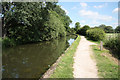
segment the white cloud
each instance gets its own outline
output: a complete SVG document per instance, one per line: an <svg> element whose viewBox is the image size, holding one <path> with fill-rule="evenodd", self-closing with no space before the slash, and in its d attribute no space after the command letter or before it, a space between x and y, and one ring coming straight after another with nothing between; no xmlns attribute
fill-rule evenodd
<svg viewBox="0 0 120 80"><path fill-rule="evenodd" d="M93 20L98 20L107 21L111 21L113 19L112 16L104 15L99 14L98 12L95 12L88 10L89 11L85 10L80 10L79 12L80 16L86 17Z"/></svg>
<svg viewBox="0 0 120 80"><path fill-rule="evenodd" d="M81 7L87 7L87 3L80 3Z"/></svg>
<svg viewBox="0 0 120 80"><path fill-rule="evenodd" d="M103 22L95 20L94 20L89 23L90 27L93 27L98 26L103 23Z"/></svg>
<svg viewBox="0 0 120 80"><path fill-rule="evenodd" d="M94 8L102 8L104 6L100 5L98 6L94 6Z"/></svg>
<svg viewBox="0 0 120 80"><path fill-rule="evenodd" d="M86 21L85 20L81 20L80 23L85 23Z"/></svg>
<svg viewBox="0 0 120 80"><path fill-rule="evenodd" d="M75 5L74 7L70 9L74 10L72 9L77 9L77 7Z"/></svg>
<svg viewBox="0 0 120 80"><path fill-rule="evenodd" d="M115 13L119 13L117 12L120 11L120 8L116 8L111 12Z"/></svg>
<svg viewBox="0 0 120 80"><path fill-rule="evenodd" d="M62 6L60 7L64 10L67 15L68 15L69 11L68 13L68 10L67 10L63 7Z"/></svg>
<svg viewBox="0 0 120 80"><path fill-rule="evenodd" d="M92 25L96 25L101 24L95 20L94 19L91 23Z"/></svg>
<svg viewBox="0 0 120 80"><path fill-rule="evenodd" d="M92 7L99 9L97 8L102 8L108 5L106 4L108 3L106 3L101 5L96 6L96 5Z"/></svg>

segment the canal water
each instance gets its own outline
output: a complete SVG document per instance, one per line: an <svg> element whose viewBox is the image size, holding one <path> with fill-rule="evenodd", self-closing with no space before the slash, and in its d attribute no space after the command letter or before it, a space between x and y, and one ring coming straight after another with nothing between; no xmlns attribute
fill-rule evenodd
<svg viewBox="0 0 120 80"><path fill-rule="evenodd" d="M74 41L76 37L75 35L70 35L72 36L69 36L62 38L49 41L42 42L29 44L22 45L15 47L4 49L2 53L2 73L3 71L2 76L4 78L40 78L49 68L58 58Z"/></svg>

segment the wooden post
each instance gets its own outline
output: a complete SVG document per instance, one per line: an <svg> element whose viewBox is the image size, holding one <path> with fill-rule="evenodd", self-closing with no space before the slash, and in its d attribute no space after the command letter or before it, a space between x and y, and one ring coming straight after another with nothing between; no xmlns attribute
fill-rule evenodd
<svg viewBox="0 0 120 80"><path fill-rule="evenodd" d="M103 43L104 42L100 41L100 49L102 52L103 48Z"/></svg>

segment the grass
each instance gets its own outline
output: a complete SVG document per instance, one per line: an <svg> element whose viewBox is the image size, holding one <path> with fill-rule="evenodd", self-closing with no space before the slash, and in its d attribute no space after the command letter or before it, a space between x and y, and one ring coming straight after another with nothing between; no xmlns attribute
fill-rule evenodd
<svg viewBox="0 0 120 80"><path fill-rule="evenodd" d="M107 56L105 56L105 52L107 54L109 54L109 51L108 50L104 50L100 51L100 48L99 50L98 45L92 45L92 49L94 53L94 57L97 63L98 71L98 76L101 78L118 78L118 66L112 59ZM113 79L116 80L118 79Z"/></svg>
<svg viewBox="0 0 120 80"><path fill-rule="evenodd" d="M88 41L93 42L97 44L100 44L100 41L95 41L87 39Z"/></svg>
<svg viewBox="0 0 120 80"><path fill-rule="evenodd" d="M106 33L106 38L111 39L109 38L114 38L120 34L120 33Z"/></svg>
<svg viewBox="0 0 120 80"><path fill-rule="evenodd" d="M100 44L100 41L94 41L85 36L85 37L88 41L96 43L96 44Z"/></svg>
<svg viewBox="0 0 120 80"><path fill-rule="evenodd" d="M118 80L118 79L120 75L119 73L118 75L118 70L119 68L120 69L119 67L118 69L118 63L117 65L116 62L112 59L113 58L107 55L111 55L109 50L105 49L102 50L102 51L97 47L100 46L100 41L96 41L88 40L95 43L98 45L92 45L92 49L94 53L95 54L91 56L92 59L93 57L96 61L98 69L98 76L101 78L111 78L113 80ZM118 33L114 34L116 33L111 34L107 33L106 36L106 38L112 38L118 35ZM104 41L103 40L103 45L105 45Z"/></svg>
<svg viewBox="0 0 120 80"><path fill-rule="evenodd" d="M115 35L120 34L120 33L106 33L106 35Z"/></svg>
<svg viewBox="0 0 120 80"><path fill-rule="evenodd" d="M80 40L80 36L78 36L76 40L75 40L73 44L72 42L72 44L69 48L65 53L65 54L60 61L57 67L56 66L56 70L54 72L50 77L51 78L73 78L73 65L74 61L73 57L75 52Z"/></svg>

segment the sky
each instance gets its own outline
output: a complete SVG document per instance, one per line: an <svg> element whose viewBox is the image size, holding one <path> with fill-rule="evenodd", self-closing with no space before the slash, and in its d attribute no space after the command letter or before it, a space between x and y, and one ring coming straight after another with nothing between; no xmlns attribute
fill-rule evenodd
<svg viewBox="0 0 120 80"><path fill-rule="evenodd" d="M117 28L116 27L118 24L118 2L59 2L58 5L60 5L62 9L64 9L67 15L71 18L72 22L72 24L70 24L70 27L74 27L76 22L80 22L81 27L85 25L89 25L91 27L99 26L100 24L104 24L108 26L112 26L113 28Z"/></svg>

